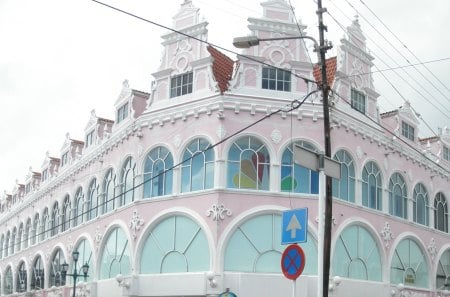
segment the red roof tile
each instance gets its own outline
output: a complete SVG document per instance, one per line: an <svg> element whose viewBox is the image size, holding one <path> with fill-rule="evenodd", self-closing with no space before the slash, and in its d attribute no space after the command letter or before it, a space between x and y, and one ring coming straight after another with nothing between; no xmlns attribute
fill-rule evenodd
<svg viewBox="0 0 450 297"><path fill-rule="evenodd" d="M208 45L207 49L213 58L214 59L213 64L213 73L216 81L217 81L221 94L223 94L227 90L229 86L229 82L232 77L234 62L233 60L224 54L213 47Z"/></svg>
<svg viewBox="0 0 450 297"><path fill-rule="evenodd" d="M335 57L331 57L333 58L326 59L326 73L328 82L328 86L331 87L334 81L336 71L337 67L337 58ZM319 64L315 64L313 68L313 75L316 82L320 84L322 81L321 69Z"/></svg>

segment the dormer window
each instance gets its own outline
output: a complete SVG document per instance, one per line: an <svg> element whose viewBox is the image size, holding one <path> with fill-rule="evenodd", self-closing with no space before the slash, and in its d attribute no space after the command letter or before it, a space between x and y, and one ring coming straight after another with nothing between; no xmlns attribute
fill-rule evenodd
<svg viewBox="0 0 450 297"><path fill-rule="evenodd" d="M189 72L187 73L178 75L171 78L171 87L170 96L171 98L181 96L187 94L192 93L193 81L193 72Z"/></svg>
<svg viewBox="0 0 450 297"><path fill-rule="evenodd" d="M31 190L31 183L27 183L25 187L25 194L28 194Z"/></svg>
<svg viewBox="0 0 450 297"><path fill-rule="evenodd" d="M94 140L94 131L96 130L93 130L86 135L85 144L85 148L87 148L91 146L93 144Z"/></svg>
<svg viewBox="0 0 450 297"><path fill-rule="evenodd" d="M450 149L446 146L444 146L443 151L443 157L445 160L450 162Z"/></svg>
<svg viewBox="0 0 450 297"><path fill-rule="evenodd" d="M68 164L68 152L66 152L62 155L61 160L61 167L66 166L64 165Z"/></svg>
<svg viewBox="0 0 450 297"><path fill-rule="evenodd" d="M265 89L273 90L290 92L291 88L291 73L285 70L268 67L263 67L262 72L262 88Z"/></svg>
<svg viewBox="0 0 450 297"><path fill-rule="evenodd" d="M414 132L414 127L403 121L402 122L402 135L412 141L416 140L415 139Z"/></svg>
<svg viewBox="0 0 450 297"><path fill-rule="evenodd" d="M117 111L117 123L119 123L128 117L128 102L127 102L121 106Z"/></svg>
<svg viewBox="0 0 450 297"><path fill-rule="evenodd" d="M47 180L48 178L48 169L46 169L42 171L41 181L43 182Z"/></svg>
<svg viewBox="0 0 450 297"><path fill-rule="evenodd" d="M352 88L351 91L351 107L356 110L364 114L365 114L366 108L366 98L364 94L364 93Z"/></svg>

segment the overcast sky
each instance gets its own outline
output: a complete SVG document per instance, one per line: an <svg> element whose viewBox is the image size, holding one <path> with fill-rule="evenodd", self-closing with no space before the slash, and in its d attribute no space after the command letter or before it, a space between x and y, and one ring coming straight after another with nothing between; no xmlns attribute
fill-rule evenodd
<svg viewBox="0 0 450 297"><path fill-rule="evenodd" d="M128 79L132 88L149 92L153 72L158 67L162 49L160 37L166 30L119 13L89 0L0 0L0 133L0 191L12 192L16 179L22 184L30 166L39 173L47 151L58 158L67 132L75 139L83 140L85 127L93 108L100 117L114 119L114 103L121 89L123 80ZM325 22L329 29L327 36L336 46L344 33L340 26L348 26L357 13L372 53L379 58L374 62L380 70L419 62L403 45L423 62L442 59L442 61L427 64L428 69L418 65L419 73L411 67L398 72L403 80L391 72L383 72L401 93L396 92L379 74L375 76L375 85L381 96L379 100L382 112L394 109L403 103L402 97L407 98L436 133L437 127L450 126L449 114L450 106L450 33L450 0L421 1L417 0L322 0L331 15L325 15ZM247 18L261 16L262 11L258 0L193 0L194 5L200 8L202 16L209 22L209 41L232 50L232 37L248 35ZM183 0L105 0L105 2L171 28L173 18ZM307 33L317 38L318 34L317 26L316 5L313 0L291 0L297 17L308 26ZM422 136L433 136L432 132L422 124ZM381 24L377 17L401 40L402 44ZM335 54L333 49L328 56Z"/></svg>

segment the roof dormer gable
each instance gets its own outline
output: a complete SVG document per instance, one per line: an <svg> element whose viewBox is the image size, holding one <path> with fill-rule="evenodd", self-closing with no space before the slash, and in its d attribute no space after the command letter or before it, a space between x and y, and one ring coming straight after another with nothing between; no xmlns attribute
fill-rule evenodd
<svg viewBox="0 0 450 297"><path fill-rule="evenodd" d="M83 152L84 142L77 140L71 139L69 133L66 133L66 137L63 145L60 151L61 153L60 164L60 168L63 169L68 167L68 165L73 163L77 160L81 158L82 152Z"/></svg>
<svg viewBox="0 0 450 297"><path fill-rule="evenodd" d="M393 133L397 136L409 141L416 143L418 143L418 132L419 121L409 102L407 100L402 107L396 110L384 113L380 115L384 126Z"/></svg>
<svg viewBox="0 0 450 297"><path fill-rule="evenodd" d="M57 175L59 167L60 162L60 158L55 158L50 156L49 152L46 152L46 156L41 166L41 183L44 183L50 180Z"/></svg>
<svg viewBox="0 0 450 297"><path fill-rule="evenodd" d="M129 84L128 80L124 80L122 84L122 89L114 105L115 107L116 116L115 125L120 126L124 123L126 123L139 117L145 110L147 105L147 101L150 96L148 93L132 89ZM101 118L96 117L95 112L96 111L92 111L90 121L88 125L99 125L98 136L100 140L108 136L114 123L113 121ZM107 132L104 135L103 132Z"/></svg>
<svg viewBox="0 0 450 297"><path fill-rule="evenodd" d="M37 190L39 187L41 179L41 173L33 171L31 166L30 168L29 166L29 170L25 180L25 195L29 195L31 193Z"/></svg>
<svg viewBox="0 0 450 297"><path fill-rule="evenodd" d="M89 120L84 130L85 134L85 140L84 145L86 150L89 150L94 147L105 139L109 138L110 133L111 134L114 121L102 118L96 116L95 110L92 110L90 116Z"/></svg>

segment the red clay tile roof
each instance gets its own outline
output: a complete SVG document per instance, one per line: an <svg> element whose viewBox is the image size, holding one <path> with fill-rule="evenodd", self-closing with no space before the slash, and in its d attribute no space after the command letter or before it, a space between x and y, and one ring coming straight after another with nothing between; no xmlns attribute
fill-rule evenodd
<svg viewBox="0 0 450 297"><path fill-rule="evenodd" d="M213 73L216 81L217 81L221 94L222 94L227 90L229 86L229 82L232 77L234 62L233 60L224 54L213 47L208 45L207 49L213 58Z"/></svg>
<svg viewBox="0 0 450 297"><path fill-rule="evenodd" d="M337 58L335 57L331 57L333 58L326 59L326 71L328 83L328 86L331 87L334 81L336 71L337 67ZM316 82L320 84L322 82L321 69L318 63L313 68L313 75Z"/></svg>

